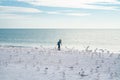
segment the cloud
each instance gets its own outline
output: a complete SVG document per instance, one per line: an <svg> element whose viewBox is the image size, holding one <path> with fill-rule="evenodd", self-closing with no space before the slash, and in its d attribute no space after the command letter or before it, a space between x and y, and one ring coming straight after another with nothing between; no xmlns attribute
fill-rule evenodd
<svg viewBox="0 0 120 80"><path fill-rule="evenodd" d="M0 14L0 19L11 19L9 20L14 19L24 19L26 17L22 15L12 14Z"/></svg>
<svg viewBox="0 0 120 80"><path fill-rule="evenodd" d="M87 16L91 14L87 13L68 13L65 15L76 16Z"/></svg>
<svg viewBox="0 0 120 80"><path fill-rule="evenodd" d="M73 11L68 11L70 12L66 11L60 11L62 12L56 11L46 11L40 10L33 8L17 7L9 6L0 6L0 11L1 15L0 13L1 18L10 18L8 19L12 18L10 19L14 18L18 18L23 17L23 15L15 14L13 13L43 13L53 15L68 15L71 16L69 15L74 16L86 16L90 14L86 13L82 13L74 12L73 14ZM25 15L24 14L24 16L25 16Z"/></svg>
<svg viewBox="0 0 120 80"><path fill-rule="evenodd" d="M60 12L50 11L44 13L51 14L62 14Z"/></svg>
<svg viewBox="0 0 120 80"><path fill-rule="evenodd" d="M87 16L91 14L89 13L87 13L75 12L71 10L65 10L63 11L45 11L44 13L48 14L59 15L74 16Z"/></svg>
<svg viewBox="0 0 120 80"><path fill-rule="evenodd" d="M0 6L0 12L7 13L14 13L18 12L21 13L19 12L24 13L39 13L43 12L39 10L34 8L30 8L20 7L6 6Z"/></svg>
<svg viewBox="0 0 120 80"><path fill-rule="evenodd" d="M86 16L90 15L90 13L86 13L76 12L70 12L72 11L69 12L65 11L67 12L63 12L51 11L53 12L49 11L48 12L44 12L48 14L58 15L62 15L73 16Z"/></svg>
<svg viewBox="0 0 120 80"><path fill-rule="evenodd" d="M6 13L4 14L0 14L0 18L3 19L25 19L26 17L26 16L16 14L12 14ZM27 18L28 18L29 17L27 17Z"/></svg>
<svg viewBox="0 0 120 80"><path fill-rule="evenodd" d="M90 9L94 9L109 10L116 10L117 7L113 6L109 6L95 5L95 3L103 3L110 4L108 3L115 4L120 4L120 2L116 0L19 0L17 1L22 1L33 5L42 6L57 7L73 8L79 8Z"/></svg>

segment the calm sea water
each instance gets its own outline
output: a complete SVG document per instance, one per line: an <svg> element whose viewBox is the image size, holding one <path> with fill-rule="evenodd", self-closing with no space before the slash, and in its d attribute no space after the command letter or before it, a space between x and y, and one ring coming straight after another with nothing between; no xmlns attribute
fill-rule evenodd
<svg viewBox="0 0 120 80"><path fill-rule="evenodd" d="M120 30L114 29L110 30L104 29L0 29L0 44L3 45L20 45L25 46L23 45L29 46L27 45L34 46L32 45L41 46L39 45L47 46L51 46L55 47L58 40L61 39L62 39L62 44L63 46L79 48L84 48L88 46L88 45L92 48L103 48L115 50L120 50Z"/></svg>

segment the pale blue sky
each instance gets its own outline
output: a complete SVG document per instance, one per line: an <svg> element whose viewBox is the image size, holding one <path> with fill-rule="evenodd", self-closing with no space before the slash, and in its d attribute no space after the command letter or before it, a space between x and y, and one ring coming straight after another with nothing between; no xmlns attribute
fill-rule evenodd
<svg viewBox="0 0 120 80"><path fill-rule="evenodd" d="M120 28L120 1L118 0L1 0L0 3L0 28Z"/></svg>

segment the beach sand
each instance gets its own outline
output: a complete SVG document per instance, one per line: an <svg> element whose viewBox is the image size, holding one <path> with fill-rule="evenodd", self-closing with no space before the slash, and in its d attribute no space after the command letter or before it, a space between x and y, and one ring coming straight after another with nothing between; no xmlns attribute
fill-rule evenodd
<svg viewBox="0 0 120 80"><path fill-rule="evenodd" d="M55 48L47 48L40 46L42 47L33 47L15 46L0 46L0 80L120 80L120 52L117 53L111 52L107 50L102 49L98 49L90 50L89 47L83 50L74 49L70 48L66 48L59 51Z"/></svg>

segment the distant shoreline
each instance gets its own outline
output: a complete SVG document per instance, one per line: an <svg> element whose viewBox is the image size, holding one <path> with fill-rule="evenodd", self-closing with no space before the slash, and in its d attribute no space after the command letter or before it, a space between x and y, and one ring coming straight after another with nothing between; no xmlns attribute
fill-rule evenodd
<svg viewBox="0 0 120 80"><path fill-rule="evenodd" d="M0 47L7 48L37 48L42 49L40 48L49 49L53 49L57 50L57 46L45 46L41 45L37 46L32 46L24 45L26 46L20 45L1 45L0 43ZM110 51L108 52L115 53L120 53L120 51L111 51L107 49L95 48L91 49L90 46L87 46L83 49L84 48L80 49L74 47L70 47L64 46L63 48L63 45L61 51L68 50L75 50L82 51L87 49L87 47L89 47L88 50L91 50L93 53L95 50L99 52L101 50L103 50L105 52Z"/></svg>

